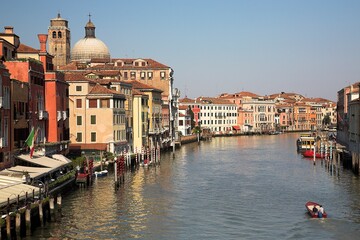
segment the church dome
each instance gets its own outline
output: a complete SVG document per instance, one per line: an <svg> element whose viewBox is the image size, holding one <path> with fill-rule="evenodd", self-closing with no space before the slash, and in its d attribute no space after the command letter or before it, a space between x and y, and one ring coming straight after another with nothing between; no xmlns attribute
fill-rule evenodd
<svg viewBox="0 0 360 240"><path fill-rule="evenodd" d="M71 60L74 61L88 61L92 59L97 59L110 60L110 54L108 48L104 42L99 39L98 40L95 36L95 25L89 20L85 27L85 38L79 40L74 46L71 51Z"/></svg>

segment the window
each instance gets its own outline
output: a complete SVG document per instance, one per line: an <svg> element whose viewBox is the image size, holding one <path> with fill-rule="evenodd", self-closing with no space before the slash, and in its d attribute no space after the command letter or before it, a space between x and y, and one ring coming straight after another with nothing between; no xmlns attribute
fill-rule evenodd
<svg viewBox="0 0 360 240"><path fill-rule="evenodd" d="M140 78L143 79L145 79L145 72L141 72L140 74Z"/></svg>
<svg viewBox="0 0 360 240"><path fill-rule="evenodd" d="M184 124L183 125L183 120L179 120L179 126L183 126Z"/></svg>
<svg viewBox="0 0 360 240"><path fill-rule="evenodd" d="M76 108L82 108L82 99L76 99Z"/></svg>
<svg viewBox="0 0 360 240"><path fill-rule="evenodd" d="M128 72L124 72L124 79L128 79Z"/></svg>
<svg viewBox="0 0 360 240"><path fill-rule="evenodd" d="M62 38L62 34L60 30L58 33L58 38Z"/></svg>
<svg viewBox="0 0 360 240"><path fill-rule="evenodd" d="M96 142L96 132L91 132L91 142Z"/></svg>
<svg viewBox="0 0 360 240"><path fill-rule="evenodd" d="M96 115L91 115L91 124L96 124Z"/></svg>
<svg viewBox="0 0 360 240"><path fill-rule="evenodd" d="M82 91L82 86L76 86L76 91Z"/></svg>
<svg viewBox="0 0 360 240"><path fill-rule="evenodd" d="M89 108L97 108L97 99L89 99Z"/></svg>
<svg viewBox="0 0 360 240"><path fill-rule="evenodd" d="M148 72L148 79L152 79L153 75L153 73L152 72Z"/></svg>
<svg viewBox="0 0 360 240"><path fill-rule="evenodd" d="M78 142L82 142L82 133L80 132L77 133L76 141Z"/></svg>
<svg viewBox="0 0 360 240"><path fill-rule="evenodd" d="M131 73L130 71L130 75L131 79L135 79L136 75L136 74L133 70Z"/></svg>
<svg viewBox="0 0 360 240"><path fill-rule="evenodd" d="M52 38L56 38L56 31L53 31L52 34Z"/></svg>
<svg viewBox="0 0 360 240"><path fill-rule="evenodd" d="M166 75L165 71L161 71L160 73L160 77L163 81L166 77Z"/></svg>
<svg viewBox="0 0 360 240"><path fill-rule="evenodd" d="M100 108L109 108L110 105L109 100L110 99L101 99L100 102Z"/></svg>
<svg viewBox="0 0 360 240"><path fill-rule="evenodd" d="M82 125L82 116L77 116L77 124L78 126Z"/></svg>

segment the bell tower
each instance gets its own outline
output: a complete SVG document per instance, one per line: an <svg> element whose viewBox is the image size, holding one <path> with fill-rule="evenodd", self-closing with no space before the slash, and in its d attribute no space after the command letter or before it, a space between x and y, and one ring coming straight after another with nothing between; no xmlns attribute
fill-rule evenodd
<svg viewBox="0 0 360 240"><path fill-rule="evenodd" d="M61 17L59 12L57 18L55 18L50 20L50 25L48 29L48 33L49 53L54 56L53 62L54 66L54 70L57 70L59 66L64 66L70 62L70 30L68 27L68 21L62 18Z"/></svg>

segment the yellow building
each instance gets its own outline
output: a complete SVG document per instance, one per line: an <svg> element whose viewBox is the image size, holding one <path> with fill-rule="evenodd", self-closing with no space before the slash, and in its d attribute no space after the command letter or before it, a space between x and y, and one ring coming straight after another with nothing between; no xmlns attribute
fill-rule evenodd
<svg viewBox="0 0 360 240"><path fill-rule="evenodd" d="M148 119L149 105L148 107L149 96L139 91L134 89L133 92L133 148L134 152L139 152L142 148L143 147L147 146L148 126Z"/></svg>
<svg viewBox="0 0 360 240"><path fill-rule="evenodd" d="M162 123L162 102L161 95L162 91L161 90L142 83L138 81L130 81L134 89L148 96L148 117L147 115L148 123L147 129L148 133L147 147L153 148L162 147L162 141L164 138L165 129Z"/></svg>

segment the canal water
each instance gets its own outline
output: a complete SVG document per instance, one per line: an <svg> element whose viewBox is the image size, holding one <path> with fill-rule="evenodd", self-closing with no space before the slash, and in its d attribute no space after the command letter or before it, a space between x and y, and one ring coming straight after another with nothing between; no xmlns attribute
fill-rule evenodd
<svg viewBox="0 0 360 240"><path fill-rule="evenodd" d="M135 171L126 175L125 183L115 192L112 175L97 179L92 187L85 189L76 189L63 196L62 215L61 220L47 224L44 228L38 228L30 239L358 239L360 230L360 183L359 178L341 167L336 171L329 169L325 161L317 160L315 167L312 160L305 159L297 153L295 144L298 134L282 134L269 136L246 136L215 138L211 141L184 145L174 153L163 153L160 165L147 168L141 167ZM328 219L310 219L306 211L305 204L309 200L322 203L328 215Z"/></svg>

